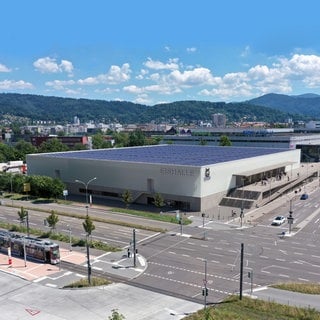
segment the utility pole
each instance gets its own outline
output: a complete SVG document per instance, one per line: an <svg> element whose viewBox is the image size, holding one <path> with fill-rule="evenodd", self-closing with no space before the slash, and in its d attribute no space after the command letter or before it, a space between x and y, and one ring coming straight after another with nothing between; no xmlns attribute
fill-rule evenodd
<svg viewBox="0 0 320 320"><path fill-rule="evenodd" d="M292 209L292 199L290 199L290 206L289 213L289 217L287 218L289 226L289 234L291 234L291 229L293 222L294 219L292 215L293 214Z"/></svg>
<svg viewBox="0 0 320 320"><path fill-rule="evenodd" d="M248 272L248 277L251 281L251 288L250 293L251 291L251 297L253 293L253 270L252 270Z"/></svg>
<svg viewBox="0 0 320 320"><path fill-rule="evenodd" d="M202 289L202 294L204 298L204 309L206 309L207 303L208 290L207 285L207 259L204 259L205 266L205 270L204 274L205 276L203 280L203 283L204 285Z"/></svg>
<svg viewBox="0 0 320 320"><path fill-rule="evenodd" d="M240 226L242 229L243 224L244 210L244 178L241 178L242 182L242 197L241 204L240 219Z"/></svg>
<svg viewBox="0 0 320 320"><path fill-rule="evenodd" d="M205 213L203 213L201 214L202 218L202 226L204 229L205 223Z"/></svg>
<svg viewBox="0 0 320 320"><path fill-rule="evenodd" d="M87 256L87 260L88 276L88 282L90 286L91 284L91 265L90 261L89 246L89 233L87 233L86 236L86 246Z"/></svg>
<svg viewBox="0 0 320 320"><path fill-rule="evenodd" d="M72 249L72 235L71 226L69 225L67 225L69 233L69 250L71 253Z"/></svg>
<svg viewBox="0 0 320 320"><path fill-rule="evenodd" d="M204 230L204 235L203 239L206 240L206 230L204 229L205 225L205 213L202 213L202 217L203 221L202 222L202 226Z"/></svg>
<svg viewBox="0 0 320 320"><path fill-rule="evenodd" d="M244 245L245 244L241 243L241 247L240 264L240 295L239 297L241 301L242 299L243 283L243 266L244 250Z"/></svg>
<svg viewBox="0 0 320 320"><path fill-rule="evenodd" d="M180 233L182 236L183 232L183 224L182 217L179 218L180 229Z"/></svg>
<svg viewBox="0 0 320 320"><path fill-rule="evenodd" d="M136 232L134 228L133 231L133 255L134 265L134 269L136 266Z"/></svg>
<svg viewBox="0 0 320 320"><path fill-rule="evenodd" d="M29 215L27 209L26 212L26 217L27 231L27 236L29 237L30 236L29 223Z"/></svg>

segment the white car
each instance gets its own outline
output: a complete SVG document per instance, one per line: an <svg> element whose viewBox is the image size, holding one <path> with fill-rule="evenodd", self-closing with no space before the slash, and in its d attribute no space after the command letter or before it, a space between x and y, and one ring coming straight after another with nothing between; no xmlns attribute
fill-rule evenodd
<svg viewBox="0 0 320 320"><path fill-rule="evenodd" d="M284 223L285 223L286 219L284 216L279 216L275 217L271 224L272 225L280 226L281 225Z"/></svg>

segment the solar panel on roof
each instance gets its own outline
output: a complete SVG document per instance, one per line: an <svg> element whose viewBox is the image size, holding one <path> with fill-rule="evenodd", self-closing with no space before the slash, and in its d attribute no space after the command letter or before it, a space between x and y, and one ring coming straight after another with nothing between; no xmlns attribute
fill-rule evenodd
<svg viewBox="0 0 320 320"><path fill-rule="evenodd" d="M265 148L239 147L205 146L181 145L159 145L157 146L151 146L109 149L105 149L78 151L63 152L55 153L41 154L37 156L60 158L79 159L106 160L144 163L155 163L162 164L183 165L202 166L219 163L266 155L289 151L287 149Z"/></svg>

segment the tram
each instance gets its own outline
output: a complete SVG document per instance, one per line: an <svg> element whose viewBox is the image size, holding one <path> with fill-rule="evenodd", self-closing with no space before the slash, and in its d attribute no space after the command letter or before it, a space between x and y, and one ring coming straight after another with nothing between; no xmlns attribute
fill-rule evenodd
<svg viewBox="0 0 320 320"><path fill-rule="evenodd" d="M11 254L22 257L26 256L27 259L37 260L45 263L49 263L54 265L60 263L60 258L59 245L49 240L45 240L31 237L27 237L10 232L6 231L0 231L0 251L7 251L10 246L11 250Z"/></svg>

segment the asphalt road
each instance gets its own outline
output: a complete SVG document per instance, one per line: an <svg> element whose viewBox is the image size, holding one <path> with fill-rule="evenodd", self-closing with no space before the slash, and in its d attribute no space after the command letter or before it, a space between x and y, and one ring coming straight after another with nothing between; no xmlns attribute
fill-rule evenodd
<svg viewBox="0 0 320 320"><path fill-rule="evenodd" d="M206 221L203 229L201 219L197 218L198 227L184 227L182 237L179 233L168 233L146 242L141 246L140 253L148 259L148 270L134 281L198 301L203 300L202 291L205 278L209 294L207 301L212 304L223 299L226 295L239 292L240 266L240 255L241 243L244 243L243 276L243 290L248 293L274 283L291 281L309 283L319 283L320 269L320 256L319 252L320 238L319 234L320 224L318 198L320 194L317 189L310 196L308 200L295 199L293 203L293 215L295 219L290 235L287 222L279 227L270 226L274 216L280 213L288 216L290 198L285 200L279 207L274 207L260 219L258 224L246 225L241 229L238 222L223 226L215 221ZM282 231L287 233L286 238L279 237ZM205 263L208 267L205 273ZM247 277L250 271L252 277Z"/></svg>
<svg viewBox="0 0 320 320"><path fill-rule="evenodd" d="M202 294L202 288L206 285L210 293L206 299L208 303L217 303L227 295L240 292L240 247L244 244L243 275L243 289L244 293L257 292L265 286L274 283L292 281L296 281L308 283L318 283L320 274L320 256L319 252L320 238L319 234L320 224L320 211L318 200L320 193L315 187L311 192L308 200L301 200L293 194L285 197L265 208L262 216L254 222L250 213L251 224L244 222L242 227L237 219L226 224L216 220L202 219L198 216L193 217L194 223L190 226L183 226L182 231L178 225L162 224L169 232L162 234L144 231L138 232L138 245L139 253L147 259L148 267L146 271L132 282L145 288L201 303L205 300ZM104 241L125 247L132 239L132 229L106 224L97 223L94 236ZM290 235L287 222L280 227L270 226L274 216L281 214L288 216L291 202L294 221ZM96 212L90 208L90 213L103 215L136 221L143 221L148 224L159 226L159 222L149 221L139 218L122 215L116 215L100 209ZM83 233L82 223L71 218L60 218L64 225L72 225L72 232L79 234ZM9 219L17 214L17 209L2 207L2 219ZM44 217L38 212L32 212L32 216L36 224L40 224ZM71 209L84 213L85 208L78 207ZM283 238L279 235L285 230L287 236ZM65 209L71 210L69 205ZM247 277L250 271L251 278Z"/></svg>
<svg viewBox="0 0 320 320"><path fill-rule="evenodd" d="M131 244L133 236L133 228L123 226L114 224L110 224L94 221L95 229L92 235L92 239L101 241L120 248L125 248ZM28 209L29 221L30 228L40 229L44 231L50 230L44 225L44 220L50 213L38 211L42 208L44 210L53 210L85 216L86 212L86 208L80 205L73 206L53 204L46 204L36 205L37 210ZM89 216L107 219L118 222L130 223L139 226L152 226L169 230L175 226L171 224L159 221L158 222L150 221L144 218L111 212L100 207L98 208L89 208ZM71 235L80 238L85 238L85 233L82 225L83 219L74 218L60 215L58 224L55 231L69 235L71 229ZM0 219L4 222L9 222L20 223L18 217L18 213L20 206L29 207L35 206L29 202L21 201L16 201L12 202L6 200L10 206L3 205L0 207L1 211ZM156 232L136 228L136 239L138 243L144 239L154 236ZM12 204L18 207L11 207Z"/></svg>

